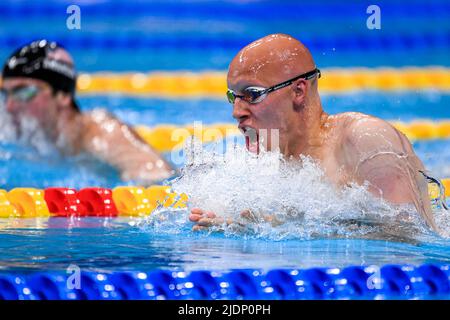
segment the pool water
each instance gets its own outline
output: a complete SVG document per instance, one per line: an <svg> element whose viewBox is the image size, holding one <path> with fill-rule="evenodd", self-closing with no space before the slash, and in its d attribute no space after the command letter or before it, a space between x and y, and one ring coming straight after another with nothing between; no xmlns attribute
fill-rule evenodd
<svg viewBox="0 0 450 320"><path fill-rule="evenodd" d="M63 158L54 150L50 148L42 141L38 141L34 149L7 138L9 126L0 126L0 177L0 188L7 189L23 186L41 188L56 186L79 188L90 186L113 187L133 182L122 182L117 172L112 168L89 157ZM231 114L232 110L227 101L218 99L168 99L107 95L82 96L78 99L82 109L88 111L100 107L105 109L132 126L144 125L150 127L162 124L182 126L192 125L196 121L200 121L205 126L216 123L236 123ZM333 113L352 111L362 112L388 120L409 122L418 119L442 120L450 118L450 109L443 107L450 104L450 94L430 91L420 92L397 92L392 93L368 91L336 95L327 94L322 97L322 102L326 112ZM450 176L450 140L439 140L417 141L413 143L419 157L434 176L438 178L446 178ZM170 161L170 154L166 154L166 159Z"/></svg>
<svg viewBox="0 0 450 320"><path fill-rule="evenodd" d="M1 269L6 270L59 270L75 264L86 270L149 270L157 268L194 270L211 268L218 269L245 268L304 267L362 265L380 265L388 263L417 264L428 262L450 263L450 240L434 236L430 241L400 242L396 241L357 239L338 239L316 238L274 240L270 237L254 238L237 234L231 235L201 233L190 231L191 225L187 220L188 212L180 212L182 224L175 234L166 230L153 230L151 225L144 228L137 226L139 220L120 218L105 219L95 218L82 218L76 219L54 218L37 221L33 219L5 220L0 223ZM64 186L78 188L93 186L113 187L133 182L122 182L114 169L89 158L64 159L55 155L39 155L32 149L13 142L1 142L0 147L0 188L8 189L21 186L43 188L51 186ZM102 96L96 97L80 97L82 108L88 111L96 106L106 106L108 110L130 124L152 126L162 123L185 125L201 119L206 125L218 122L232 122L230 106L224 101L203 99L186 101L143 98ZM449 95L436 93L388 93L362 92L352 94L323 96L325 109L331 113L347 110L356 110L389 119L406 121L419 118L424 104L435 110L434 119L440 119L439 111L447 103ZM426 166L437 177L442 178L450 176L450 140L433 140L414 142L415 150Z"/></svg>
<svg viewBox="0 0 450 320"><path fill-rule="evenodd" d="M449 240L436 240L432 243L423 243L415 244L375 240L343 239L321 239L276 241L260 239L246 239L238 236L226 237L220 234L193 233L187 229L184 233L173 235L143 230L129 224L129 219L120 218L109 220L97 218L84 218L72 221L62 218L51 218L47 221L20 221L0 231L0 247L2 251L2 270L30 271L37 270L45 271L64 270L73 263L86 271L151 270L158 268L188 270L225 270L237 268L258 268L266 270L278 267L295 268L364 265L440 263L450 263Z"/></svg>

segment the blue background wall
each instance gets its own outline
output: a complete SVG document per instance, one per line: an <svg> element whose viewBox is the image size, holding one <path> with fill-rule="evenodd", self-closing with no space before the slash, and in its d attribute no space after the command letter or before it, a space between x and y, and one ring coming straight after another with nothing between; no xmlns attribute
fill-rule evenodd
<svg viewBox="0 0 450 320"><path fill-rule="evenodd" d="M83 71L111 70L115 71L132 70L180 70L226 69L230 60L239 49L251 41L270 33L283 32L297 37L310 47L320 67L340 66L399 66L450 65L450 2L441 0L382 1L333 1L329 0L309 1L241 1L237 0L213 1L196 0L162 1L126 1L122 0L94 1L55 0L47 1L21 1L3 0L0 4L0 61L6 58L14 48L33 39L44 37L60 41L74 54L79 69ZM70 30L66 27L67 7L71 4L77 4L81 10L81 30ZM381 10L381 30L369 30L365 24L369 15L365 11L370 4L377 4Z"/></svg>

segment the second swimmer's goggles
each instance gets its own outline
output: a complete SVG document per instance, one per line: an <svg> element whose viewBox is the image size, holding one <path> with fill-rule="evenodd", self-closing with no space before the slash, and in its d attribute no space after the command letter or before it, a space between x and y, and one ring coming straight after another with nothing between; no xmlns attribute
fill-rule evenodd
<svg viewBox="0 0 450 320"><path fill-rule="evenodd" d="M30 101L38 94L40 90L37 86L33 85L28 85L26 86L21 86L13 89L9 91L4 89L0 89L0 100L5 103L9 96L10 97L16 101L25 103Z"/></svg>
<svg viewBox="0 0 450 320"><path fill-rule="evenodd" d="M228 101L232 104L234 104L236 98L239 98L247 102L252 104L256 104L264 100L269 93L285 87L291 84L295 81L302 78L306 80L311 80L317 73L317 77L320 78L321 74L320 70L316 68L313 70L295 77L291 79L278 84L273 86L269 88L265 88L253 86L245 88L242 92L242 95L238 95L230 89L228 89L227 94Z"/></svg>

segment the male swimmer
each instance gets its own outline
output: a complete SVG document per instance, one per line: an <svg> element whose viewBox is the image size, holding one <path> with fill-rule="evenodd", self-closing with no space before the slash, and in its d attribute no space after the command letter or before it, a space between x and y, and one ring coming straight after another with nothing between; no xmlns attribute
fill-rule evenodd
<svg viewBox="0 0 450 320"><path fill-rule="evenodd" d="M73 60L67 51L56 43L43 40L31 43L17 50L6 62L3 68L0 95L15 125L18 135L20 135L20 120L26 117L35 119L47 138L65 155L73 155L85 152L115 167L120 171L122 179L139 181L139 183L148 184L168 178L173 174L172 169L166 161L137 135L134 130L103 110L95 110L91 112L81 112L75 102L76 78L76 73Z"/></svg>
<svg viewBox="0 0 450 320"><path fill-rule="evenodd" d="M367 182L370 193L395 205L413 204L430 228L436 230L435 224L428 195L427 182L423 174L424 166L415 154L410 143L406 137L385 121L368 115L352 112L330 115L323 111L318 90L318 81L320 74L310 52L302 43L288 35L274 34L255 41L244 48L235 56L230 65L227 78L228 90L227 94L229 102L233 105L233 116L238 122L238 127L246 136L246 143L249 151L259 153L259 142L266 150L273 151L277 146L286 159L300 159L300 155L308 156L314 159L321 167L329 181L339 187L355 183L362 185ZM199 230L224 223L224 219L215 213L198 208L193 208L189 217L190 221L195 222L194 230ZM267 139L263 142L258 133L263 129L268 131L274 129L279 131L279 141L271 141L271 134L267 134ZM251 207L240 215L251 219ZM266 220L275 221L268 215ZM232 220L227 219L226 223L231 224Z"/></svg>

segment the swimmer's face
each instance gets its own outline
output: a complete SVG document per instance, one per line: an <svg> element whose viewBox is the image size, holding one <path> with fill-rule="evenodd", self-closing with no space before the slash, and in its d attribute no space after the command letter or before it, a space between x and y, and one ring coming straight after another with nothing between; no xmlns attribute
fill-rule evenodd
<svg viewBox="0 0 450 320"><path fill-rule="evenodd" d="M305 107L307 94L311 90L307 80L299 79L284 87L280 87L271 92L261 102L252 104L237 97L233 104L233 115L237 120L241 129L247 136L248 128L256 130L256 138L265 149L273 151L279 148L282 153L287 156L295 153L296 146L303 130L309 130L303 125L308 111ZM243 95L245 88L252 86L267 88L275 86L312 70L316 67L309 50L302 43L288 35L282 34L273 34L254 41L239 51L230 64L227 80L229 88L237 95ZM254 143L247 144L250 150L259 152ZM257 134L264 133L266 129L267 140ZM247 98L254 97L247 92ZM231 99L235 96L230 94Z"/></svg>
<svg viewBox="0 0 450 320"><path fill-rule="evenodd" d="M40 80L28 78L8 78L3 80L2 88L7 94L5 103L7 112L12 116L13 122L18 127L22 118L34 118L44 129L53 125L57 115L58 104L58 100L54 93L52 88L45 82Z"/></svg>
<svg viewBox="0 0 450 320"><path fill-rule="evenodd" d="M292 102L293 94L291 87L289 86L270 93L261 102L254 104L245 101L239 98L236 99L233 105L233 116L238 122L238 127L242 131L246 138L246 145L248 150L255 153L259 152L258 145L269 151L274 151L279 148L282 153L288 145L290 128L294 126L295 119L299 116L295 114ZM249 87L259 87L268 88L280 82L277 78L268 76L262 76L257 78L251 73L239 72L231 64L227 80L228 88L232 90L238 95L242 94L243 90Z"/></svg>

